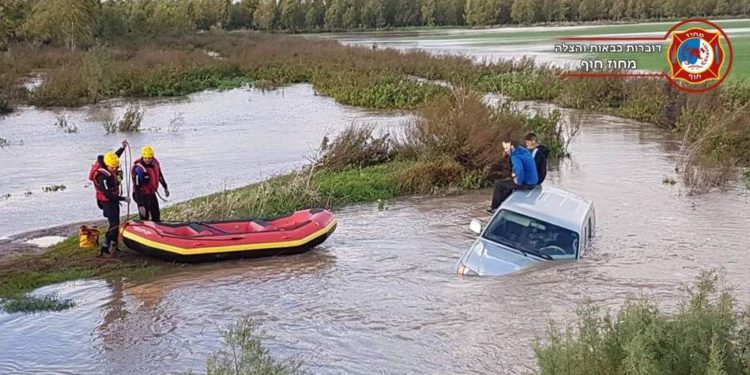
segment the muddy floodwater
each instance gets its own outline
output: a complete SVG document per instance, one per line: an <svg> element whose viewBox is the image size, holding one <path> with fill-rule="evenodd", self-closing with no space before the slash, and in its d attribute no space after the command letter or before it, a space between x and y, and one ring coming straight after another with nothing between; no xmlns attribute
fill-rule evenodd
<svg viewBox="0 0 750 375"><path fill-rule="evenodd" d="M132 158L138 158L143 145L152 144L162 164L171 194L170 203L263 180L271 175L289 171L305 163L326 135L332 136L351 123L371 123L386 127L399 124L405 117L397 114L377 114L337 104L333 99L316 95L311 85L295 85L266 93L253 89L241 89L193 94L183 99L157 102L152 100L139 103L144 112L141 133L107 134L102 125L107 118L120 118L127 107L126 103L110 102L77 110L41 110L25 107L12 114L0 117L0 134L8 143L0 148L0 237L83 220L103 219L95 203L93 188L87 179L88 170L97 155L118 147L121 140L126 137L132 145ZM55 126L59 116L68 118L68 130ZM64 184L65 190L44 193L44 187Z"/></svg>
<svg viewBox="0 0 750 375"><path fill-rule="evenodd" d="M454 264L473 241L467 225L471 218L485 218L490 191L435 199L415 198L393 201L381 211L375 204L351 207L338 211L339 228L323 246L308 254L254 261L236 261L191 267L182 272L142 282L77 281L46 287L35 293L55 292L76 302L76 306L65 312L28 315L0 313L0 373L104 373L113 374L168 373L188 370L203 371L207 354L221 347L217 329L248 313L272 337L265 340L274 356L302 359L307 369L320 374L492 373L497 374L527 373L534 370L532 340L543 334L548 320L569 321L576 306L588 298L604 306L617 307L631 292L656 296L666 309L674 309L681 284L694 279L702 269L723 268L728 282L735 287L740 304L750 303L750 260L747 253L750 199L742 188L689 197L683 185L662 184L663 177L673 175L679 144L660 129L606 116L586 115L583 130L571 146L572 158L553 168L545 182L583 195L595 201L598 227L594 244L586 259L575 262L549 264L499 278L461 278L454 274Z"/></svg>

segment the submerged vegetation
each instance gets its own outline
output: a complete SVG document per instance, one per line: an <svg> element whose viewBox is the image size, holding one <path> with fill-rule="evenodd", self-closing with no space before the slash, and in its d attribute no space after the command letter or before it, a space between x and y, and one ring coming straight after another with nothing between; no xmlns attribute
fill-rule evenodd
<svg viewBox="0 0 750 375"><path fill-rule="evenodd" d="M136 106L129 106L126 110L122 117L118 119L110 118L103 122L102 126L107 134L119 132L139 132L141 128L141 124L145 111Z"/></svg>
<svg viewBox="0 0 750 375"><path fill-rule="evenodd" d="M750 305L738 312L735 300L729 289L723 288L716 272L709 272L701 275L693 286L686 288L682 296L676 313L670 314L664 311L650 298L631 298L626 301L620 311L614 315L591 304L579 308L575 326L562 330L552 324L546 338L534 345L541 374L585 375L592 374L660 374L706 374L747 375L750 370Z"/></svg>
<svg viewBox="0 0 750 375"><path fill-rule="evenodd" d="M52 185L46 186L42 188L43 192L55 192L62 191L66 190L66 186L63 184L55 184L57 185Z"/></svg>
<svg viewBox="0 0 750 375"><path fill-rule="evenodd" d="M74 306L74 302L68 299L61 300L57 295L46 295L41 297L37 297L28 295L24 295L19 297L9 299L1 305L7 313L24 313L46 311L60 311L65 310Z"/></svg>
<svg viewBox="0 0 750 375"><path fill-rule="evenodd" d="M61 115L57 117L55 125L64 132L67 133L77 133L78 129L77 125L74 124L76 123L71 122L67 115Z"/></svg>
<svg viewBox="0 0 750 375"><path fill-rule="evenodd" d="M233 325L220 330L223 341L223 348L212 353L207 360L206 369L206 375L292 375L305 373L301 367L302 363L297 360L274 358L264 346L262 340L266 338L264 333L260 331L257 324L250 317L243 317Z"/></svg>

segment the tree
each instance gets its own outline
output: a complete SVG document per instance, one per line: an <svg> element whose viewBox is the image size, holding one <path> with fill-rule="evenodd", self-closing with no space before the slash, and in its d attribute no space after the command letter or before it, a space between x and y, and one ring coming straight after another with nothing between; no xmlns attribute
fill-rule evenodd
<svg viewBox="0 0 750 375"><path fill-rule="evenodd" d="M716 15L724 15L728 14L730 10L730 6L728 1L726 0L717 0L715 10L714 8L713 14Z"/></svg>
<svg viewBox="0 0 750 375"><path fill-rule="evenodd" d="M305 22L307 29L319 29L324 26L325 14L325 5L322 0L312 0L306 2L307 7L305 15Z"/></svg>
<svg viewBox="0 0 750 375"><path fill-rule="evenodd" d="M232 3L229 9L229 18L226 29L230 30L243 29L248 29L253 27L253 15L258 6L258 0L243 0L237 3Z"/></svg>
<svg viewBox="0 0 750 375"><path fill-rule="evenodd" d="M515 0L512 6L511 11L511 16L513 20L518 23L531 23L535 22L538 18L537 13L537 8L536 8L533 0Z"/></svg>
<svg viewBox="0 0 750 375"><path fill-rule="evenodd" d="M480 5L482 0L466 0L465 11L465 20L468 25L478 25L481 18Z"/></svg>
<svg viewBox="0 0 750 375"><path fill-rule="evenodd" d="M125 1L117 0L111 0L102 3L100 12L97 18L97 30L96 34L103 39L112 39L127 34L129 29L127 16L128 12L127 4Z"/></svg>
<svg viewBox="0 0 750 375"><path fill-rule="evenodd" d="M283 27L289 30L295 31L304 28L305 19L305 15L303 7L299 0L282 0L280 7L280 20Z"/></svg>
<svg viewBox="0 0 750 375"><path fill-rule="evenodd" d="M418 0L397 0L396 3L395 22L394 26L414 26L420 24L420 18L421 14L419 5Z"/></svg>
<svg viewBox="0 0 750 375"><path fill-rule="evenodd" d="M346 29L354 29L360 27L361 24L360 13L361 6L355 2L357 0L346 0L345 10L346 9L342 17L342 26Z"/></svg>
<svg viewBox="0 0 750 375"><path fill-rule="evenodd" d="M196 17L195 4L191 2L156 1L146 8L147 14L144 24L131 24L132 29L139 30L146 26L145 32L152 34L177 34L192 30L196 28L195 21Z"/></svg>
<svg viewBox="0 0 750 375"><path fill-rule="evenodd" d="M28 1L16 0L0 0L0 49L4 49L5 45L12 40L18 39L21 27L28 11Z"/></svg>
<svg viewBox="0 0 750 375"><path fill-rule="evenodd" d="M420 6L422 24L428 26L434 26L436 23L437 7L436 0L421 0L421 8Z"/></svg>
<svg viewBox="0 0 750 375"><path fill-rule="evenodd" d="M342 22L343 16L346 10L345 0L330 0L328 7L325 14L325 27L330 30L333 29L337 29L341 28L343 24Z"/></svg>
<svg viewBox="0 0 750 375"><path fill-rule="evenodd" d="M627 0L613 0L610 8L608 12L609 17L614 20L618 21L624 17L627 4Z"/></svg>
<svg viewBox="0 0 750 375"><path fill-rule="evenodd" d="M260 0L258 7L255 11L253 15L253 19L256 23L257 27L263 30L270 30L276 26L277 18L277 6L275 0Z"/></svg>
<svg viewBox="0 0 750 375"><path fill-rule="evenodd" d="M365 0L361 15L361 21L364 26L370 28L376 28L383 27L385 24L384 9L382 0Z"/></svg>
<svg viewBox="0 0 750 375"><path fill-rule="evenodd" d="M231 6L231 0L191 0L190 2L193 4L194 14L193 22L198 29L203 30L209 30L212 26L217 26L221 27L227 24L229 19L229 10Z"/></svg>
<svg viewBox="0 0 750 375"><path fill-rule="evenodd" d="M515 0L498 0L496 5L497 9L495 13L495 22L499 24L509 24L513 22L512 15L512 6Z"/></svg>
<svg viewBox="0 0 750 375"><path fill-rule="evenodd" d="M582 21L590 21L602 18L601 17L601 13L600 4L597 0L582 0L579 6L579 19ZM640 1L636 0L634 1Z"/></svg>
<svg viewBox="0 0 750 375"><path fill-rule="evenodd" d="M96 17L99 6L97 0L45 0L34 3L29 17L23 25L24 34L38 41L51 41L61 44L70 49L74 49L79 46L92 43L94 39L96 28Z"/></svg>

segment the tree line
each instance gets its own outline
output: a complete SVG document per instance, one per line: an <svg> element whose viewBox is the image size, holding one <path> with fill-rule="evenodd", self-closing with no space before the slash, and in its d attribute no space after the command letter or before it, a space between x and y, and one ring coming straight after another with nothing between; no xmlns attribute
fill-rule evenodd
<svg viewBox="0 0 750 375"><path fill-rule="evenodd" d="M738 16L750 14L750 0L243 0L239 1L225 0L0 0L0 47L12 41L28 41L64 45L70 48L91 43L96 38L108 39L137 34L161 34L213 29L236 30L241 29L303 31L344 30L414 26L470 26L606 20L637 20L687 17Z"/></svg>

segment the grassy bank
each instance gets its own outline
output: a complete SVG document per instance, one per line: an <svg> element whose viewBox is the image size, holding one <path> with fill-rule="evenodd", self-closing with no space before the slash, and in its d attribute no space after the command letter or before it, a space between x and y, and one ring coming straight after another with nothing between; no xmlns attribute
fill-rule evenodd
<svg viewBox="0 0 750 375"><path fill-rule="evenodd" d="M579 309L577 323L562 331L553 324L546 337L534 346L541 374L561 374L565 375L586 374L708 374L745 375L750 373L750 305L739 311L731 291L723 287L716 273L703 273L696 282L684 291L676 312L672 314L665 312L651 298L630 298L616 315L590 304L585 305Z"/></svg>
<svg viewBox="0 0 750 375"><path fill-rule="evenodd" d="M498 144L507 137L518 139L527 131L537 131L555 154L562 155L572 133L557 132L558 123L562 121L558 113L530 118L508 106L493 108L484 105L480 94L468 91L456 91L453 95L420 107L418 119L406 125L404 136L399 138L377 133L373 127L353 125L331 141L325 140L315 161L300 171L271 178L263 182L194 199L165 209L162 214L165 220L191 221L267 217L283 214L299 209L313 207L337 208L345 205L391 199L399 196L449 194L488 186L494 178L508 175L508 163L499 159ZM13 301L23 298L27 292L42 286L82 278L138 277L167 272L177 266L144 258L127 251L116 257L97 258L97 249L79 249L76 235L40 255L30 255L0 266L0 297ZM561 128L575 127L575 124L567 124Z"/></svg>

